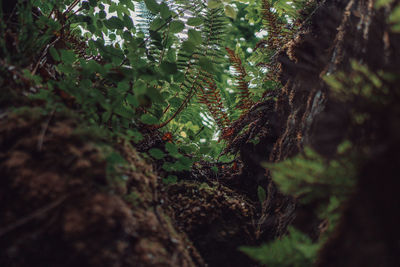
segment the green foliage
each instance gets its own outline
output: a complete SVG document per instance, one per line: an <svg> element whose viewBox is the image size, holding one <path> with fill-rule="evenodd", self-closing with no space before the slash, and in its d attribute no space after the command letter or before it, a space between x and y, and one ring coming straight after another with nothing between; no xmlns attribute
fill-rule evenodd
<svg viewBox="0 0 400 267"><path fill-rule="evenodd" d="M282 162L274 163L264 163L264 166L270 170L272 178L282 193L294 196L301 204L308 204L315 203L318 207L318 216L327 222L328 227L322 238L316 242L312 242L308 236L290 227L288 235L263 246L254 248L248 247L243 247L239 249L261 263L270 266L312 266L316 258L318 249L322 246L337 224L339 220L340 214L339 207L347 198L353 190L356 180L356 168L357 160L354 159L353 147L350 142L345 142L338 147L336 159L327 160L309 148L305 148L303 153ZM265 190L258 186L258 192L259 200L265 199Z"/></svg>
<svg viewBox="0 0 400 267"><path fill-rule="evenodd" d="M389 24L391 24L391 30L394 32L400 32L400 4L397 3L391 12L387 19L388 19ZM379 0L375 2L375 8L378 9L392 5L394 1L392 0Z"/></svg>
<svg viewBox="0 0 400 267"><path fill-rule="evenodd" d="M122 138L137 143L144 141L143 129L151 130L158 129L172 133L177 144L167 143L165 151L153 149L149 151L151 158L164 161L164 169L171 171L189 170L195 160L202 156L207 160L217 158L225 145L217 140L222 130L216 126L221 119L209 112L217 110L215 106L200 105L197 97L206 90L209 83L213 82L213 91L219 110L224 112L223 118L225 125L239 117L241 112L232 108L241 101L239 90L233 82L234 74L231 70L225 47L233 47L243 60L247 73L248 82L254 102L260 99L265 91L273 88L265 78L265 73L250 56L259 38L254 35L261 29L261 25L249 25L250 17L247 7L256 1L208 1L208 4L201 0L157 1L153 0L121 1L104 0L76 1L67 0L55 1L34 0L21 3L13 14L0 13L0 20L8 23L0 23L0 49L2 84L10 77L18 77L19 83L34 88L23 93L33 100L43 102L47 110L72 109L92 127L104 132L111 138ZM16 67L23 70L21 74L11 73L6 66ZM166 157L171 157L173 161L167 161Z"/></svg>
<svg viewBox="0 0 400 267"><path fill-rule="evenodd" d="M297 230L289 226L289 234L280 239L264 245L260 247L241 247L240 250L252 258L267 266L276 267L307 267L312 266L315 260L319 245L312 242L308 236Z"/></svg>
<svg viewBox="0 0 400 267"><path fill-rule="evenodd" d="M260 186L258 186L257 191L257 195L259 200L261 204L266 200L266 192L264 188Z"/></svg>
<svg viewBox="0 0 400 267"><path fill-rule="evenodd" d="M158 3L154 0L144 0L145 3L147 8L148 8L148 10L155 14L156 14L160 11L160 7Z"/></svg>
<svg viewBox="0 0 400 267"><path fill-rule="evenodd" d="M173 184L177 183L177 178L178 180L177 176L173 175L169 175L168 177L163 179L163 183L168 184Z"/></svg>
<svg viewBox="0 0 400 267"><path fill-rule="evenodd" d="M397 85L399 81L399 74L396 72L380 70L373 70L353 59L351 62L351 69L345 73L343 72L338 72L333 75L326 75L324 78L325 82L329 85L333 96L346 104L349 108L351 123L352 127L347 130L347 136L357 136L351 141L356 145L360 155L361 160L371 154L371 150L374 144L380 144L386 140L392 135L396 141L399 134L398 122L399 107L398 103L399 93ZM365 134L370 132L374 134Z"/></svg>
<svg viewBox="0 0 400 267"><path fill-rule="evenodd" d="M377 0L375 3L375 7L378 8L380 8L387 5L391 4L393 1L394 0Z"/></svg>
<svg viewBox="0 0 400 267"><path fill-rule="evenodd" d="M344 102L349 104L352 108L352 123L360 129L367 127L370 128L374 125L372 114L379 114L381 110L393 105L396 106L395 102L394 102L398 95L396 91L390 88L389 85L397 80L398 75L397 74L385 72L381 70L375 71L368 70L368 67L354 60L350 62L352 68L351 72L339 72L334 75L325 75L324 80L330 87L334 96ZM394 114L398 111L394 110L389 114ZM361 142L363 138L361 138L358 142Z"/></svg>
<svg viewBox="0 0 400 267"><path fill-rule="evenodd" d="M339 159L333 159L328 161L309 148L305 148L303 153L297 156L278 163L265 163L264 166L270 170L274 181L282 192L286 194L292 195L297 198L304 204L309 203L315 200L322 199L328 196L337 196L343 199L351 192L355 182L356 169L354 165L354 161L350 160L351 156L350 152L351 144L345 141L338 149Z"/></svg>
<svg viewBox="0 0 400 267"><path fill-rule="evenodd" d="M164 152L159 149L155 148L151 148L148 152L153 158L158 159L163 159L165 156Z"/></svg>
<svg viewBox="0 0 400 267"><path fill-rule="evenodd" d="M110 184L117 185L122 183L122 184L126 182L126 176L125 176L123 171L127 168L127 163L125 159L123 158L121 154L108 148L105 148L106 160L107 164L106 168L107 178L109 180Z"/></svg>

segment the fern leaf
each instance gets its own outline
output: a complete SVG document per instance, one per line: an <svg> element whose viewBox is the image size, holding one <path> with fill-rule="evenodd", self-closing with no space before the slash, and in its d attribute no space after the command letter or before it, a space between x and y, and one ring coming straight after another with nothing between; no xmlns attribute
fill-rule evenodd
<svg viewBox="0 0 400 267"><path fill-rule="evenodd" d="M262 0L262 4L261 11L262 9L263 22L265 25L267 29L268 33L267 43L270 48L275 50L282 46L283 42L284 31L283 30L284 24L280 23L278 18L279 18L278 14L273 11L273 7L269 0Z"/></svg>
<svg viewBox="0 0 400 267"><path fill-rule="evenodd" d="M219 91L214 80L210 80L204 79L204 87L200 89L197 95L199 102L207 106L208 110L212 116L217 125L222 131L231 124L225 108Z"/></svg>
<svg viewBox="0 0 400 267"><path fill-rule="evenodd" d="M227 47L225 48L228 54L231 63L237 74L236 78L237 80L237 87L239 91L239 95L240 99L237 108L241 109L242 111L246 111L250 109L250 107L255 103L250 99L251 94L249 90L248 82L246 80L247 74L245 69L239 56L231 49Z"/></svg>

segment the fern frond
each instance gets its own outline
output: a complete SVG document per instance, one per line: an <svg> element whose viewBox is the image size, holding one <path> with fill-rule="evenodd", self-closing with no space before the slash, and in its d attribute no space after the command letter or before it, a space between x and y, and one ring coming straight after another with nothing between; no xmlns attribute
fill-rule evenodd
<svg viewBox="0 0 400 267"><path fill-rule="evenodd" d="M152 128L155 129L159 129L165 126L170 122L186 108L195 94L194 86L192 88L188 94L186 94L186 96L181 104L178 109L174 112L172 116L164 122L158 125L153 126Z"/></svg>
<svg viewBox="0 0 400 267"><path fill-rule="evenodd" d="M205 18L203 33L203 39L206 40L203 45L202 50L204 51L204 55L208 57L217 64L222 63L225 54L223 50L222 44L224 41L224 36L226 31L226 27L228 22L225 16L223 9L208 9Z"/></svg>
<svg viewBox="0 0 400 267"><path fill-rule="evenodd" d="M140 31L142 31L147 37L149 33L150 23L154 20L155 16L155 15L150 12L147 8L144 2L138 2L136 3L135 4L135 13L137 17L136 22L136 28Z"/></svg>
<svg viewBox="0 0 400 267"><path fill-rule="evenodd" d="M207 106L208 110L212 116L215 121L217 125L222 131L230 125L230 120L226 112L226 109L223 104L219 89L218 89L216 84L213 79L209 80L205 79L204 82L204 87L200 89L197 95L199 103L201 103Z"/></svg>
<svg viewBox="0 0 400 267"><path fill-rule="evenodd" d="M195 11L201 13L204 18L204 24L200 27L202 39L202 43L196 47L195 51L187 52L191 50L182 46L178 53L177 65L179 70L183 72L184 76L184 80L179 84L179 94L183 95L183 101L179 108L178 108L166 122L161 124L160 127L164 126L168 123L186 108L193 96L195 95L204 88L212 86L207 81L213 80L213 75L204 71L203 67L199 66L199 59L204 57L205 58L214 64L221 64L224 59L224 54L222 48L222 43L224 39L224 34L227 21L223 9L209 9L203 4L203 11ZM224 118L223 120L215 121L221 125L227 121ZM220 93L213 95L214 98L221 98ZM222 116L214 107L212 110L217 116L217 113Z"/></svg>
<svg viewBox="0 0 400 267"><path fill-rule="evenodd" d="M294 19L297 18L298 15L297 10L301 8L297 6L301 3L299 2L304 2L304 0L298 0L290 1L290 2L286 0L277 0L273 2L273 7L279 15L288 15Z"/></svg>
<svg viewBox="0 0 400 267"><path fill-rule="evenodd" d="M172 10L177 10L182 9L186 10L185 15L186 18L191 17L199 17L206 7L206 3L204 1L200 0L190 0L192 1L184 0L168 0L170 1L166 1L166 2L171 9Z"/></svg>
<svg viewBox="0 0 400 267"><path fill-rule="evenodd" d="M276 13L272 10L272 6L270 2L270 0L262 0L261 7L263 19L263 23L264 23L266 27L268 32L268 36L267 41L268 45L271 49L275 49L279 48L282 44L280 41L283 31L283 26L280 22L279 24L278 14Z"/></svg>
<svg viewBox="0 0 400 267"><path fill-rule="evenodd" d="M237 108L241 109L242 111L246 111L250 109L250 107L255 103L250 99L251 94L249 90L248 82L246 80L247 74L245 69L239 56L231 49L227 47L225 48L228 54L231 63L237 74L236 78L237 80L237 87L239 91L239 95L240 99Z"/></svg>

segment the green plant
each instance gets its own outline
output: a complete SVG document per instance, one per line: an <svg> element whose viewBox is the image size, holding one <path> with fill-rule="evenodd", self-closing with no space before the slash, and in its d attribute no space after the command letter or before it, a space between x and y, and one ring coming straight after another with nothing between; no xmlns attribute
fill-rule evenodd
<svg viewBox="0 0 400 267"><path fill-rule="evenodd" d="M153 0L139 1L48 1L34 0L15 14L23 30L13 33L2 24L1 31L3 35L18 39L18 46L12 49L3 38L0 43L2 56L9 62L25 67L32 61L37 63L23 74L36 85L42 85L36 93L29 93L34 99L46 101L49 106L62 105L79 110L80 114L89 122L109 131L111 135L131 138L136 142L142 141L141 128L158 129L170 132L185 143L209 143L235 120L240 116L240 112L232 107L238 106L243 113L267 90L274 88L273 82L266 81L264 72L254 64L245 63L249 58L247 50L256 43L256 38L248 44L241 41L241 37L244 17L252 21L245 9L255 1L210 1L207 6L203 1L168 1L158 2ZM275 2L277 12L283 17L282 4ZM217 155L222 148L218 145L211 150ZM233 38L224 34L234 32L240 36ZM39 16L32 14L31 8L37 8ZM228 70L231 63L238 75ZM54 62L54 69L50 70L45 66ZM232 79L237 79L238 86L232 86ZM195 104L196 96L202 105ZM224 47L236 47L235 51ZM30 57L18 56L29 53Z"/></svg>
<svg viewBox="0 0 400 267"><path fill-rule="evenodd" d="M400 30L400 5L397 4L388 17L388 20L391 25L392 25L391 29L395 32L399 32ZM379 0L375 2L375 8L378 9L382 8L386 6L394 5L397 3L392 0Z"/></svg>
<svg viewBox="0 0 400 267"><path fill-rule="evenodd" d="M288 267L305 267L312 266L315 260L319 245L312 242L308 236L297 230L295 228L289 227L289 234L279 239L268 244L263 245L260 247L241 247L240 250L259 262L268 266L275 267L287 266Z"/></svg>
<svg viewBox="0 0 400 267"><path fill-rule="evenodd" d="M259 200L261 204L266 200L266 192L264 188L260 186L258 186L257 191L257 195Z"/></svg>
<svg viewBox="0 0 400 267"><path fill-rule="evenodd" d="M295 197L301 204L305 205L313 203L317 205L317 214L319 218L325 222L328 227L317 242L312 242L310 238L304 233L289 226L287 234L279 239L259 247L242 247L240 250L261 263L270 266L310 266L314 263L319 248L324 244L338 222L340 217L340 206L350 195L355 185L356 179L356 165L357 161L352 151L353 147L350 142L345 142L338 147L337 158L328 161L309 148L305 148L304 152L294 157L278 163L265 163L264 165L271 173L272 178L282 193ZM259 201L265 200L265 192L263 188L258 187Z"/></svg>
<svg viewBox="0 0 400 267"><path fill-rule="evenodd" d="M328 161L309 148L305 148L303 152L297 156L278 163L265 163L264 166L271 172L273 180L278 186L283 193L294 196L301 202L306 204L312 201L325 198L327 196L336 196L345 199L350 193L354 185L356 170L354 160L350 160L352 155L345 155L350 152L351 144L345 141L338 149L341 159L333 159Z"/></svg>

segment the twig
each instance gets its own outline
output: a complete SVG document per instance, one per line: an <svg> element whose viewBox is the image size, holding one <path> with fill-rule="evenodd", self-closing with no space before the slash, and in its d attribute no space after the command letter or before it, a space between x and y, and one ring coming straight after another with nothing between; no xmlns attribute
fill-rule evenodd
<svg viewBox="0 0 400 267"><path fill-rule="evenodd" d="M60 40L60 36L56 38L53 42L46 46L46 47L43 51L37 62L37 63L31 73L33 75L35 75L36 72L39 67L40 63L47 54L49 48L54 45L54 44Z"/></svg>
<svg viewBox="0 0 400 267"><path fill-rule="evenodd" d="M12 10L8 18L7 19L6 24L8 24L13 16L15 11L16 11L17 5L15 5Z"/></svg>
<svg viewBox="0 0 400 267"><path fill-rule="evenodd" d="M64 16L62 17L66 17L67 14L71 11L72 11L73 7L74 9L75 7L80 1L81 0L75 0L67 9L62 15Z"/></svg>

